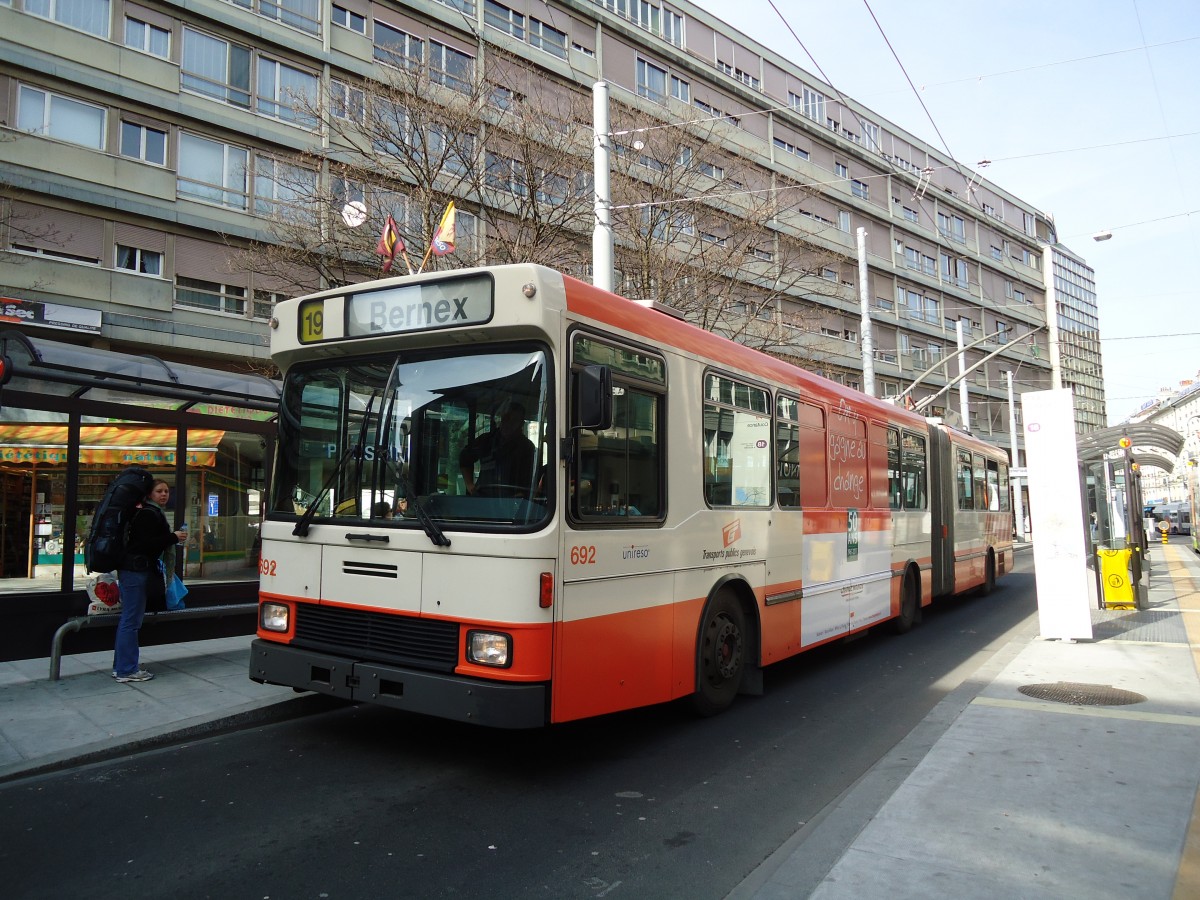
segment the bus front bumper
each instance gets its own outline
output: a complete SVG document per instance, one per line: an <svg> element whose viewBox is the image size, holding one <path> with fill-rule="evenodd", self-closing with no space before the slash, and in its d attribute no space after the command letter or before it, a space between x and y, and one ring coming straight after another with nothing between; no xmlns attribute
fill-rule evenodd
<svg viewBox="0 0 1200 900"><path fill-rule="evenodd" d="M498 728L531 728L544 726L547 721L547 685L496 683L358 660L280 644L256 638L252 643L249 677L255 682L283 685L353 701L374 703L412 712Z"/></svg>

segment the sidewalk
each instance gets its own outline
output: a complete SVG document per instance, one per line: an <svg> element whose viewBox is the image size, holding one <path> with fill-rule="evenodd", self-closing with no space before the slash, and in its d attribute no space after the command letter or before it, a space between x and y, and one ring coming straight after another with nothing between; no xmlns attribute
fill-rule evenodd
<svg viewBox="0 0 1200 900"><path fill-rule="evenodd" d="M1148 610L1093 612L1093 642L1013 641L933 709L926 719L830 807L760 865L729 896L729 900L778 900L864 898L1183 898L1200 897L1200 677L1200 558L1182 543L1153 548ZM0 782L245 724L303 714L322 698L248 681L250 636L143 648L142 663L161 677L141 684L118 684L110 678L111 651L63 657L62 681L49 682L49 659L0 663Z"/></svg>
<svg viewBox="0 0 1200 900"><path fill-rule="evenodd" d="M727 900L859 900L863 898L1176 898L1200 896L1200 560L1184 543L1152 547L1148 610L1093 610L1093 642L1014 641L936 707L923 722L816 820L807 824L728 895Z"/></svg>
<svg viewBox="0 0 1200 900"><path fill-rule="evenodd" d="M307 697L295 694L290 688L255 684L248 677L251 635L141 648L141 665L159 676L149 682L120 684L111 678L112 650L62 657L61 681L49 681L50 659L0 662L0 782L80 762L108 758L143 747L260 720L276 719L303 712Z"/></svg>

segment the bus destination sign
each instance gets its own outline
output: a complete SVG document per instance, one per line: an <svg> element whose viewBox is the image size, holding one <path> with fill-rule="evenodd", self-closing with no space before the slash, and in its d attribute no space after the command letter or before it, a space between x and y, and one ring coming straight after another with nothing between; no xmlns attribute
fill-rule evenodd
<svg viewBox="0 0 1200 900"><path fill-rule="evenodd" d="M353 294L346 300L346 337L367 337L387 334L479 325L491 320L493 310L493 282L489 276L481 275L451 281L414 284Z"/></svg>

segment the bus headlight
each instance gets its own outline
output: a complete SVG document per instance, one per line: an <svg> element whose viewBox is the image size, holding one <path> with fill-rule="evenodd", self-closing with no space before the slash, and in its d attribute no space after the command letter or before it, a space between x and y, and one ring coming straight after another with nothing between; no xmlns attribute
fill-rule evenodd
<svg viewBox="0 0 1200 900"><path fill-rule="evenodd" d="M287 632L289 627L290 611L286 604L274 602L265 602L260 605L259 618L259 625L263 630L275 632Z"/></svg>
<svg viewBox="0 0 1200 900"><path fill-rule="evenodd" d="M479 664L496 667L508 667L511 663L511 638L508 634L479 631L469 631L467 637L467 656L470 661Z"/></svg>

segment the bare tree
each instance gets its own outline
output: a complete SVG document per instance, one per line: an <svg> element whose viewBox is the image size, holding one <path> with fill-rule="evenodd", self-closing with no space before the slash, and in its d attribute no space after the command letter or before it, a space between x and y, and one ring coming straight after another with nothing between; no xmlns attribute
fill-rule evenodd
<svg viewBox="0 0 1200 900"><path fill-rule="evenodd" d="M667 126L625 106L614 118L618 119L613 185L617 264L624 292L639 298L657 300L678 310L690 322L770 353L811 360L829 342L820 334L821 298L846 296L840 273L848 261L844 254L816 239L834 223L805 209L817 203L818 190L796 182L786 182L742 156L724 150L723 131L733 126L716 118Z"/></svg>
<svg viewBox="0 0 1200 900"><path fill-rule="evenodd" d="M272 240L240 255L239 265L277 283L308 290L315 284L342 284L375 276L380 270L375 248L389 215L393 219L413 267L437 265L425 253L450 199L460 208L454 266L475 263L485 239L488 263L533 262L568 269L582 265L586 243L577 238L591 222L592 187L579 173L590 152L590 133L585 137L581 123L591 110L579 90L550 84L518 59L496 52L489 56L487 77L476 71L472 60L437 69L395 49L385 55L381 80L354 84L334 78L325 98L294 97L297 113L324 136L322 145L290 159L259 160L256 183L269 178L278 199L270 209ZM403 254L392 271L408 271Z"/></svg>
<svg viewBox="0 0 1200 900"><path fill-rule="evenodd" d="M292 159L257 159L256 184L273 184L274 191L256 190L256 203L271 205L273 240L242 254L241 264L272 290L292 292L372 278L380 269L375 247L388 215L394 219L414 267L420 266L446 204L453 197L461 212L454 264L486 263L533 262L582 273L590 261L593 212L591 97L576 85L551 81L544 72L498 50L489 51L485 70L468 57L424 59L410 43L379 51L381 79L355 83L334 77L325 97L294 97L294 106L321 137L321 145ZM726 147L727 123L718 119L675 124L614 102L613 219L621 290L635 298L661 300L696 325L763 350L816 365L833 354L821 300L847 297L841 273L848 261L822 233L836 228L828 217L807 209L821 204L816 188L785 180ZM402 259L393 271L408 271Z"/></svg>

